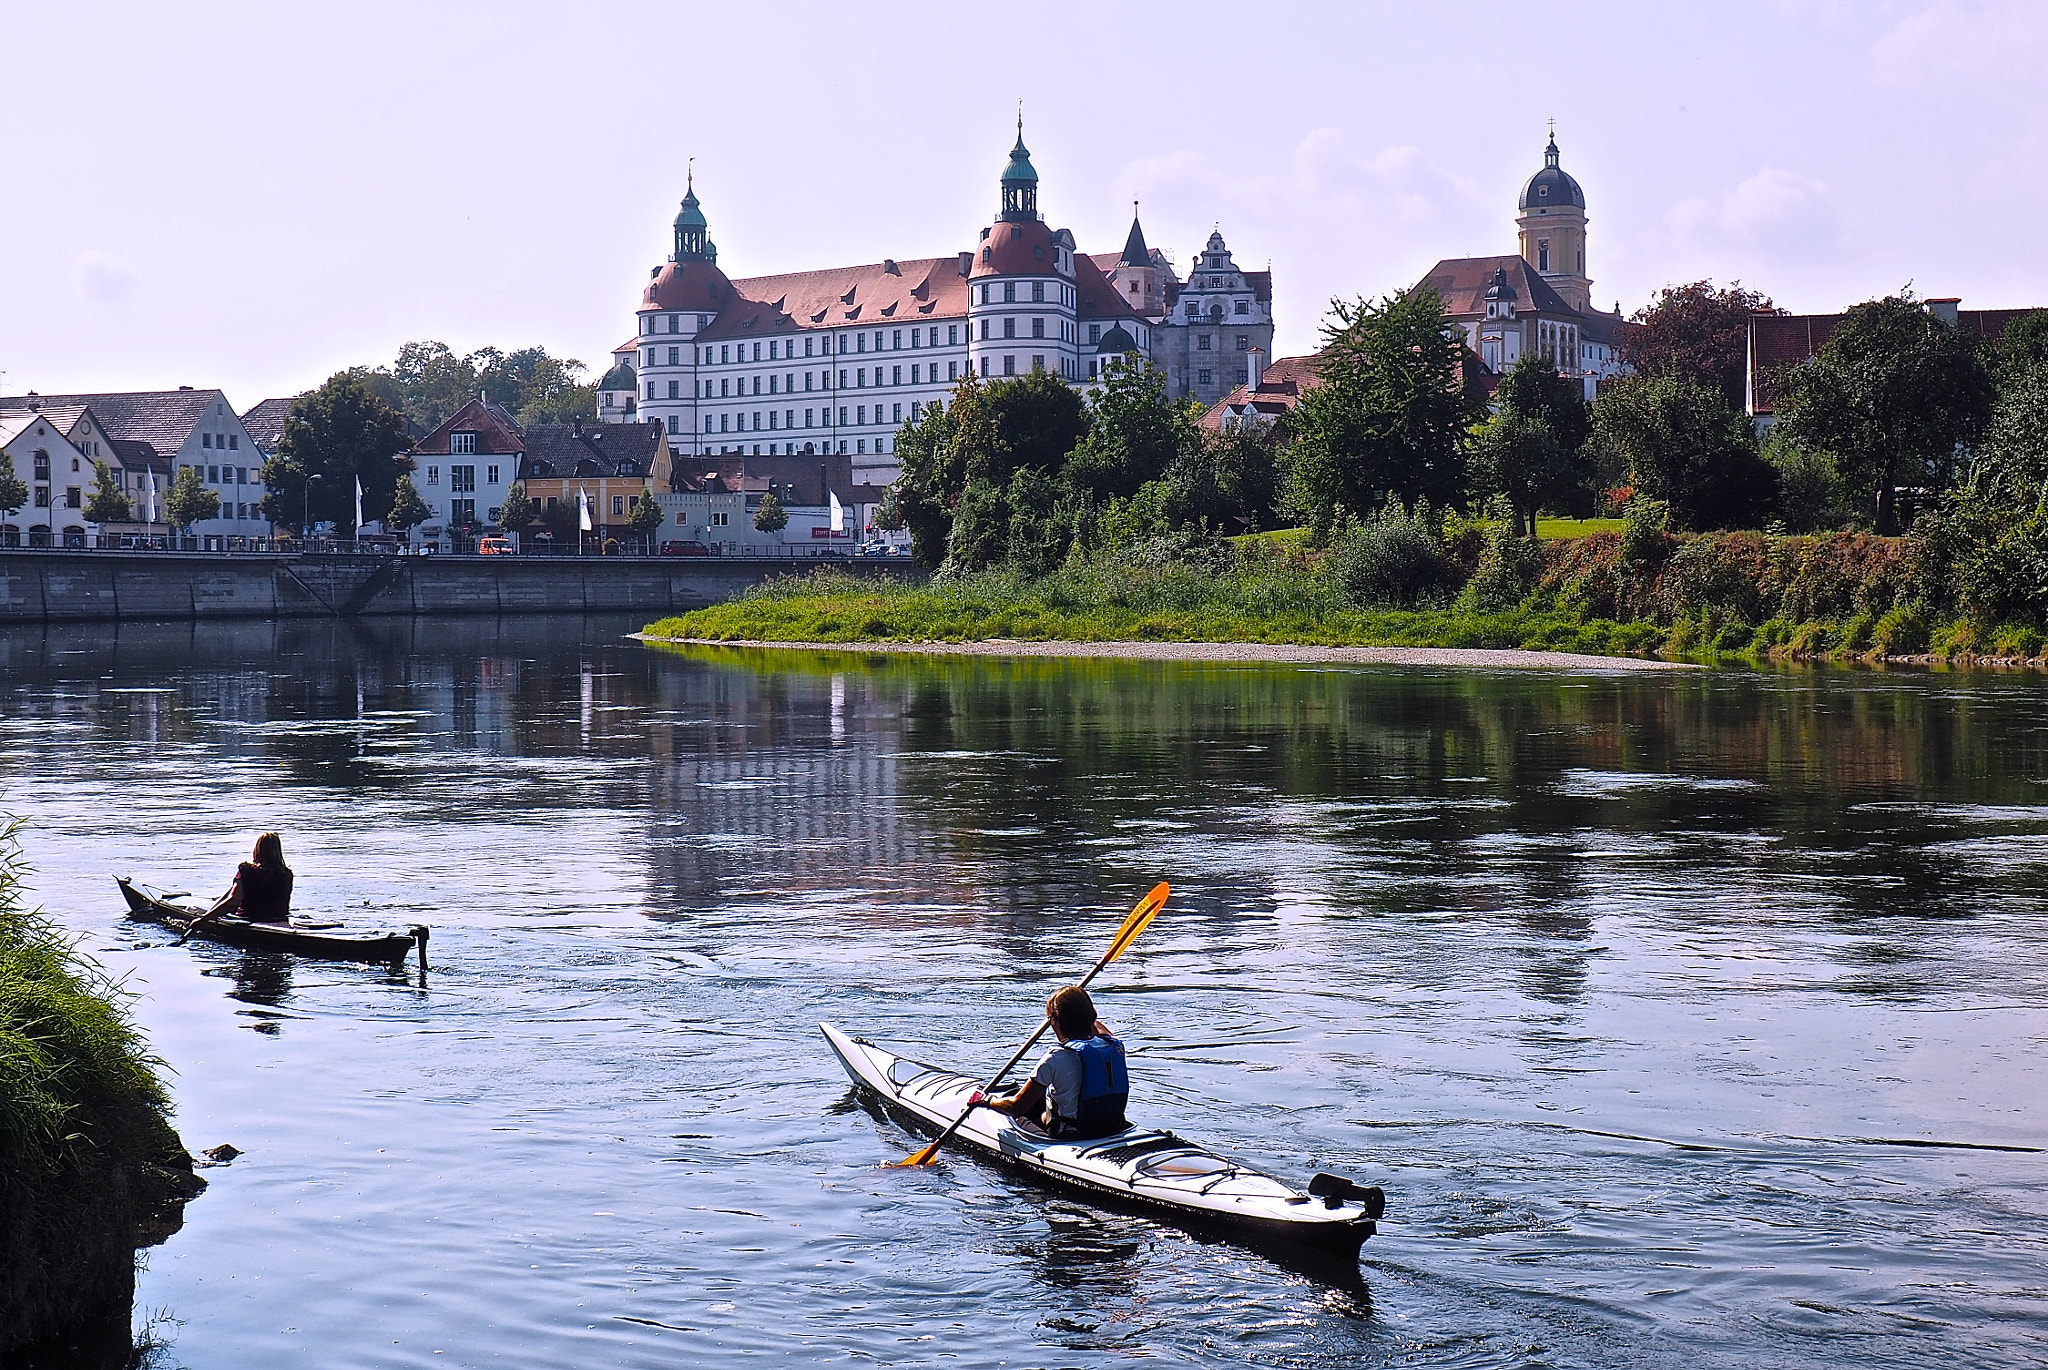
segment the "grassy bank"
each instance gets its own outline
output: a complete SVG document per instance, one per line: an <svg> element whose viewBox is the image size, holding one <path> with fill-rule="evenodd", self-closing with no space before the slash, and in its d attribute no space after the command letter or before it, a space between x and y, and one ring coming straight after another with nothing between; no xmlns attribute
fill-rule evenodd
<svg viewBox="0 0 2048 1370"><path fill-rule="evenodd" d="M730 602L647 625L651 637L817 643L1018 640L1254 642L1338 646L1518 648L1706 660L1881 660L2038 664L2048 644L2035 629L1943 615L1928 607L1942 598L1910 540L1855 534L1791 537L1746 533L1644 539L1595 528L1570 539L1542 541L1513 566L1469 537L1464 551L1445 550L1447 575L1418 608L1373 607L1347 595L1333 561L1295 536L1265 535L1206 558L1208 565L1089 562L1033 580L998 571L915 584L859 579L830 570L772 581Z"/></svg>
<svg viewBox="0 0 2048 1370"><path fill-rule="evenodd" d="M0 835L0 1360L8 1364L90 1364L127 1347L135 1249L174 1226L176 1207L203 1186L167 1118L168 1103L152 1059L119 1003L119 991L52 924L20 907L18 862L11 829Z"/></svg>

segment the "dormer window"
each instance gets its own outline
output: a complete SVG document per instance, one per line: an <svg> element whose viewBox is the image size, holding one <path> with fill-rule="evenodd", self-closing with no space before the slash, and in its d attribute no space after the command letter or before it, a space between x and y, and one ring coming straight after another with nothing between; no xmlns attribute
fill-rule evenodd
<svg viewBox="0 0 2048 1370"><path fill-rule="evenodd" d="M477 451L477 434L473 432L457 432L450 435L450 455L474 455Z"/></svg>

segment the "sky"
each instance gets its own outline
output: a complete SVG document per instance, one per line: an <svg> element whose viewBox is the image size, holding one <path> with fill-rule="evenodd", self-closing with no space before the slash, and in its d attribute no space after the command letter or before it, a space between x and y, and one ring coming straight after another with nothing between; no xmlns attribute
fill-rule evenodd
<svg viewBox="0 0 2048 1370"><path fill-rule="evenodd" d="M1377 298L1415 283L1439 258L1514 252L1516 194L1540 163L1549 124L1589 203L1588 264L1597 305L1633 312L1669 283L1739 280L1796 312L1828 312L1903 288L1981 308L2047 305L2048 5L2041 0L1760 0L1492 3L1089 4L536 4L521 0L333 4L11 5L0 97L0 158L15 170L0 227L0 395L219 386L238 407L308 389L342 366L389 363L407 340L442 340L458 351L538 345L601 370L633 330L639 290L666 254L690 159L723 269L736 277L958 252L991 220L1020 100L1044 215L1091 252L1120 249L1137 199L1148 241L1185 263L1219 225L1241 267L1273 269L1279 356L1313 351L1332 299Z"/></svg>

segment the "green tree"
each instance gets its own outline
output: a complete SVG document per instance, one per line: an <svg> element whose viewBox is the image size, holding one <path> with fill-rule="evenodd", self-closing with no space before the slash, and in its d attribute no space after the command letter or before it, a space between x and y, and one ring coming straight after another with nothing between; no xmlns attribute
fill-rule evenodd
<svg viewBox="0 0 2048 1370"><path fill-rule="evenodd" d="M1362 521L1375 517L1389 492L1408 504L1425 497L1437 506L1460 502L1465 495L1464 442L1478 408L1462 374L1462 347L1435 291L1412 288L1378 302L1332 303L1334 322L1326 324L1315 384L1304 392L1293 416L1296 438L1289 456L1295 493L1305 505L1318 538L1326 538L1342 513Z"/></svg>
<svg viewBox="0 0 2048 1370"><path fill-rule="evenodd" d="M906 526L901 504L893 487L886 491L873 512L874 526L881 531L900 531Z"/></svg>
<svg viewBox="0 0 2048 1370"><path fill-rule="evenodd" d="M552 358L543 347L534 347L513 352L494 370L479 377L483 391L496 396L501 386L507 391L506 406L522 426L549 423L567 423L577 419L594 422L597 417L597 389L588 379L587 368L578 360Z"/></svg>
<svg viewBox="0 0 2048 1370"><path fill-rule="evenodd" d="M2030 372L2048 365L2048 310L2036 310L2011 321L2004 327L1994 351L1995 367L2001 387L2008 386Z"/></svg>
<svg viewBox="0 0 2048 1370"><path fill-rule="evenodd" d="M1223 517L1241 522L1243 532L1257 532L1279 526L1282 473L1280 455L1287 445L1292 428L1286 419L1272 422L1241 424L1227 431L1205 435L1204 448L1214 471L1215 486L1222 501Z"/></svg>
<svg viewBox="0 0 2048 1370"><path fill-rule="evenodd" d="M367 521L386 519L395 497L398 479L412 465L405 453L411 445L402 416L376 396L360 377L346 371L333 375L316 390L295 400L286 418L276 455L265 464L262 475L268 491L262 502L266 515L274 522L296 526L328 520L352 527L356 482L361 482L363 518ZM320 476L307 498L308 481Z"/></svg>
<svg viewBox="0 0 2048 1370"><path fill-rule="evenodd" d="M16 473L11 455L0 451L0 513L11 517L27 504L30 497L29 487Z"/></svg>
<svg viewBox="0 0 2048 1370"><path fill-rule="evenodd" d="M163 501L163 514L166 521L178 530L188 529L195 523L214 518L219 514L221 501L217 492L205 485L201 468L194 466L181 466L177 470Z"/></svg>
<svg viewBox="0 0 2048 1370"><path fill-rule="evenodd" d="M1507 407L1473 431L1470 453L1474 483L1505 498L1515 537L1534 533L1536 514L1554 490L1570 482L1571 470L1565 459L1564 448L1552 426L1543 418L1526 416Z"/></svg>
<svg viewBox="0 0 2048 1370"><path fill-rule="evenodd" d="M395 486L391 507L382 517L386 528L402 535L406 534L430 517L433 512L415 487L410 472L400 474Z"/></svg>
<svg viewBox="0 0 2048 1370"><path fill-rule="evenodd" d="M667 513L658 502L653 492L650 491L634 499L627 525L644 539L650 538L662 528Z"/></svg>
<svg viewBox="0 0 2048 1370"><path fill-rule="evenodd" d="M1520 357L1502 379L1495 396L1497 409L1546 423L1563 452L1574 455L1589 439L1592 429L1592 411L1584 396L1582 381L1559 374L1550 358L1533 352Z"/></svg>
<svg viewBox="0 0 2048 1370"><path fill-rule="evenodd" d="M1129 358L1110 364L1100 385L1087 402L1085 415L1071 415L1060 405L1037 406L1046 423L1045 437L1051 439L1035 457L1018 460L1017 466L1034 466L1046 474L1058 474L1063 466L1072 484L1099 499L1134 494L1142 485L1163 475L1174 462L1199 451L1198 408L1173 403L1167 398L1165 373ZM1072 432L1076 417L1085 425L1085 432ZM1068 450L1054 452L1063 438Z"/></svg>
<svg viewBox="0 0 2048 1370"><path fill-rule="evenodd" d="M94 461L93 466L95 484L93 492L86 503L85 516L90 523L103 524L127 522L131 516L130 502L105 461Z"/></svg>
<svg viewBox="0 0 2048 1370"><path fill-rule="evenodd" d="M1853 306L1818 354L1784 372L1778 421L1788 441L1832 457L1845 483L1867 500L1878 533L1897 532L1896 491L1901 485L1942 488L1951 483L1960 448L1975 441L1990 420L1995 391L1991 375L1971 335L1933 315L1908 293Z"/></svg>
<svg viewBox="0 0 2048 1370"><path fill-rule="evenodd" d="M1603 389L1594 410L1594 441L1619 455L1640 498L1666 502L1673 525L1690 530L1752 528L1760 524L1775 494L1775 470L1761 457L1753 426L1747 416L1730 408L1718 389L1667 372L1631 378Z"/></svg>
<svg viewBox="0 0 2048 1370"><path fill-rule="evenodd" d="M759 532L779 532L788 525L788 513L771 490L762 496L753 520L753 525Z"/></svg>
<svg viewBox="0 0 2048 1370"><path fill-rule="evenodd" d="M1638 374L1675 374L1694 383L1717 389L1730 409L1743 410L1746 400L1748 319L1754 313L1782 313L1765 294L1743 289L1738 281L1718 290L1709 279L1662 289L1655 301L1633 315L1634 328L1624 330L1618 348L1622 360Z"/></svg>
<svg viewBox="0 0 2048 1370"><path fill-rule="evenodd" d="M403 398L402 415L422 431L431 430L479 393L478 374L472 359L457 357L444 342L408 342L401 349L390 374Z"/></svg>
<svg viewBox="0 0 2048 1370"><path fill-rule="evenodd" d="M535 522L538 511L534 502L527 494L522 483L516 483L510 487L500 508L497 521L500 528L508 532L520 532ZM409 491L412 487L409 477L401 477L402 486Z"/></svg>

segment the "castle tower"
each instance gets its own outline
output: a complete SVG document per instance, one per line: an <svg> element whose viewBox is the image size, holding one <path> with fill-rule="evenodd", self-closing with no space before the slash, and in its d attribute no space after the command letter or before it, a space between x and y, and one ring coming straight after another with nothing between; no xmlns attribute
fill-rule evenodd
<svg viewBox="0 0 2048 1370"><path fill-rule="evenodd" d="M1518 224L1521 255L1570 306L1582 313L1590 312L1591 281L1586 266L1586 208L1583 192L1578 183L1560 168L1559 152L1553 134L1545 152L1545 166L1529 179L1520 195Z"/></svg>
<svg viewBox="0 0 2048 1370"><path fill-rule="evenodd" d="M986 378L1002 378L1044 369L1071 381L1080 377L1073 237L1067 230L1052 231L1037 212L1037 176L1022 140L1020 118L1018 136L1001 179L1001 206L995 222L982 232L969 275L969 364Z"/></svg>
<svg viewBox="0 0 2048 1370"><path fill-rule="evenodd" d="M736 291L716 263L717 249L708 236L708 223L694 191L692 176L674 223L674 251L667 262L653 269L638 312L637 412L641 421L660 419L676 452L696 452L700 447L698 411L698 350L693 338L736 298Z"/></svg>

